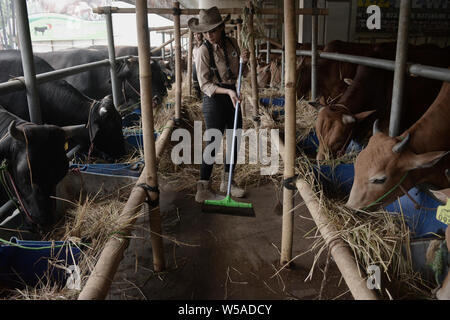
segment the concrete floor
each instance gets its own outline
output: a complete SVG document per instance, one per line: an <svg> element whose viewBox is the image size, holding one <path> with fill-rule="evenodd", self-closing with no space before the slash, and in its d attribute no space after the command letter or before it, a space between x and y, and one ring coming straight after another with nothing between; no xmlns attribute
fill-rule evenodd
<svg viewBox="0 0 450 320"><path fill-rule="evenodd" d="M167 270L156 275L152 270L152 251L150 243L148 217L139 218L136 225L138 229L134 234L136 238L132 240L119 267L107 299L147 299L151 300L170 299L193 300L201 299L270 300L301 299L317 299L320 292L326 258L326 251L319 259L311 280L305 281L313 264L315 253L307 253L296 259L291 269L283 269L277 276L273 276L279 267L279 252L281 244L281 212L275 209L277 201L274 187L272 183L248 190L248 196L242 201L253 202L256 217L243 217L205 213L201 212L201 206L194 201L194 195L184 192L175 192L163 186L160 197L163 225L165 258ZM294 228L293 258L309 249L315 240L305 237L315 226L306 207L302 206L295 211ZM322 296L323 299L353 299L334 262L331 260ZM296 205L300 204L300 197L296 195Z"/></svg>

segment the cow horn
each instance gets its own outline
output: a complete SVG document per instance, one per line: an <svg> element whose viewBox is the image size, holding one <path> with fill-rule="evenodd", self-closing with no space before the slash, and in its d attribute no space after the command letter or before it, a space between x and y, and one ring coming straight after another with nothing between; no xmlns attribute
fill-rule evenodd
<svg viewBox="0 0 450 320"><path fill-rule="evenodd" d="M379 125L379 119L376 119L373 125L373 135L375 135L375 134L380 132Z"/></svg>
<svg viewBox="0 0 450 320"><path fill-rule="evenodd" d="M102 116L106 114L107 112L107 111L106 107L103 106L99 108L99 115Z"/></svg>
<svg viewBox="0 0 450 320"><path fill-rule="evenodd" d="M410 139L410 134L408 133L404 139L395 145L394 146L392 149L393 152L396 153L401 153L405 148L408 144Z"/></svg>
<svg viewBox="0 0 450 320"><path fill-rule="evenodd" d="M16 126L16 122L14 119L10 124L8 130L9 134L14 138L17 140L25 142L23 141L25 141L23 132L19 129Z"/></svg>
<svg viewBox="0 0 450 320"><path fill-rule="evenodd" d="M65 126L61 128L64 130L67 139L68 138L72 138L78 136L79 136L86 131L86 126L82 124L83 125L79 125Z"/></svg>

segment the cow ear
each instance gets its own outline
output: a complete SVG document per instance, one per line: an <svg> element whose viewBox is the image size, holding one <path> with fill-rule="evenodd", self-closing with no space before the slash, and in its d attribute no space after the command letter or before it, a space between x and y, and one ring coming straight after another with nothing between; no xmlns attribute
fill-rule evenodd
<svg viewBox="0 0 450 320"><path fill-rule="evenodd" d="M11 122L8 129L9 134L15 139L20 141L25 142L25 139L23 131L19 130L16 126L16 122L15 120Z"/></svg>
<svg viewBox="0 0 450 320"><path fill-rule="evenodd" d="M372 114L376 112L376 110L369 110L371 111L366 111L359 113L355 114L354 116L357 121L361 121L365 119Z"/></svg>
<svg viewBox="0 0 450 320"><path fill-rule="evenodd" d="M411 154L413 155L411 158L410 154L405 155L406 160L404 161L403 166L406 170L411 170L428 168L432 167L440 160L445 156L450 153L450 151L433 151L435 152L430 152L419 154Z"/></svg>
<svg viewBox="0 0 450 320"><path fill-rule="evenodd" d="M349 78L344 78L343 81L349 86L353 83L353 79Z"/></svg>
<svg viewBox="0 0 450 320"><path fill-rule="evenodd" d="M356 122L355 116L354 118L352 115L342 114L342 123L345 124L351 124Z"/></svg>

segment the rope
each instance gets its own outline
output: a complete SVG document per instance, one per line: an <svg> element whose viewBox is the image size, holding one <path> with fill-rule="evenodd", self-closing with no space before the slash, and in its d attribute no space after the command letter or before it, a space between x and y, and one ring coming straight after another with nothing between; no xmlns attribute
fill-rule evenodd
<svg viewBox="0 0 450 320"><path fill-rule="evenodd" d="M403 176L399 182L386 193L382 196L367 206L362 209L365 210L370 207L377 204L381 203L381 199L382 200L392 193L395 189L401 185L406 177L409 171L407 171Z"/></svg>
<svg viewBox="0 0 450 320"><path fill-rule="evenodd" d="M403 191L405 195L407 195L410 200L414 203L415 207L416 210L421 209L432 211L435 211L436 209L437 208L433 208L425 207L421 205L409 195L408 191L406 191L401 185L400 187L402 191Z"/></svg>

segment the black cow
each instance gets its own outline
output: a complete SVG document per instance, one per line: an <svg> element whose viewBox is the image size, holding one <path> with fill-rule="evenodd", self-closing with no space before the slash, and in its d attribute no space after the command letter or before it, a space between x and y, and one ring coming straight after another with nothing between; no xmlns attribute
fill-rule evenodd
<svg viewBox="0 0 450 320"><path fill-rule="evenodd" d="M53 125L36 125L25 121L10 113L0 106L0 160L2 164L1 173L12 196L18 199L18 206L27 217L27 225L32 229L47 232L54 223L55 200L49 197L55 195L56 185L66 174L68 170L68 161L64 147L66 138L70 136L64 129ZM8 199L6 190L2 188L0 192L0 204L5 203Z"/></svg>
<svg viewBox="0 0 450 320"><path fill-rule="evenodd" d="M52 52L40 53L35 54L48 62L54 69L60 69L82 64L103 60L108 58L108 51L106 46L96 46L91 48L70 49ZM98 99L112 92L109 67L101 67L72 76L67 77L67 81L83 93L93 98ZM123 99L122 103L131 104L137 103L140 99L139 67L137 58L131 58L124 61L117 61L117 69L118 79L122 89ZM151 62L152 80L152 94L155 108L162 101L163 97L167 95L166 83L164 75L158 63ZM116 56L137 55L137 50L135 53L132 47L117 47Z"/></svg>
<svg viewBox="0 0 450 320"><path fill-rule="evenodd" d="M40 32L43 36L45 32L48 28L47 26L43 26L41 27L34 27L34 33L37 34L37 32Z"/></svg>
<svg viewBox="0 0 450 320"><path fill-rule="evenodd" d="M84 95L64 80L46 82L38 86L40 104L43 122L60 126L86 124L88 128L81 140L87 147L93 142L99 156L117 158L125 155L125 148L120 115L114 107L111 95L105 97L101 100L93 100ZM20 52L15 50L0 51L0 82L6 82L11 77L23 75ZM5 106L7 110L25 120L30 120L25 91L20 91L0 96L0 104ZM42 73L55 70L49 64L42 59L34 56L36 73Z"/></svg>

